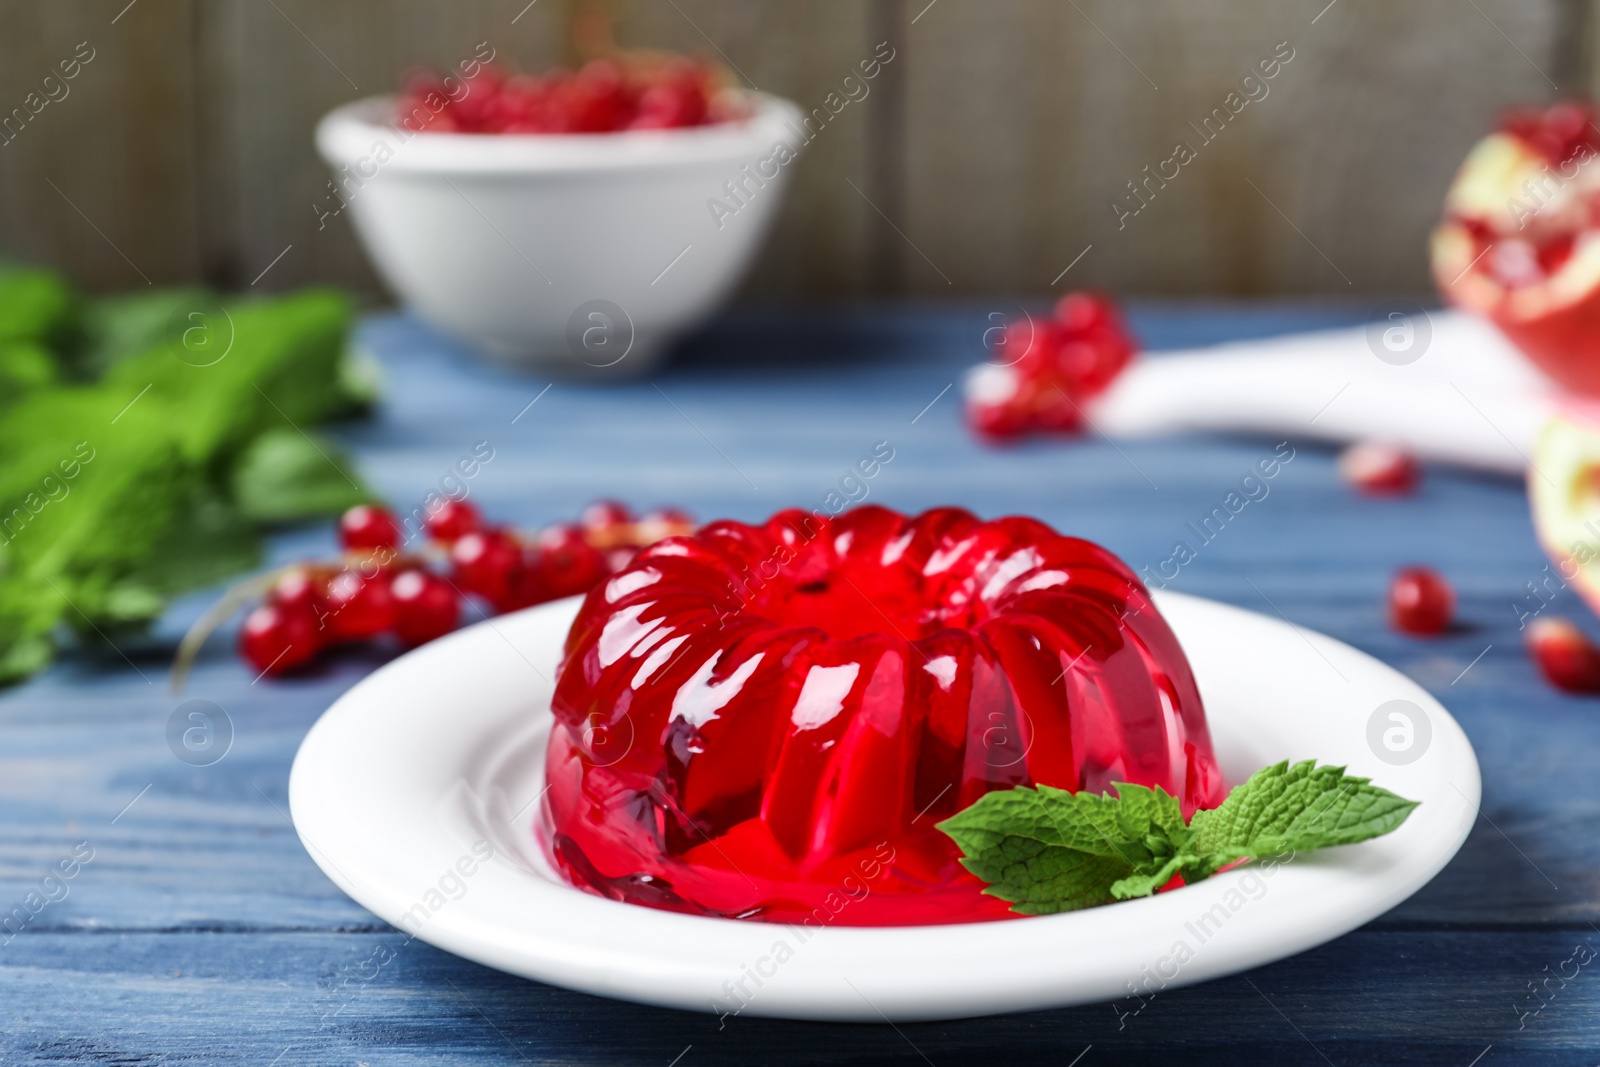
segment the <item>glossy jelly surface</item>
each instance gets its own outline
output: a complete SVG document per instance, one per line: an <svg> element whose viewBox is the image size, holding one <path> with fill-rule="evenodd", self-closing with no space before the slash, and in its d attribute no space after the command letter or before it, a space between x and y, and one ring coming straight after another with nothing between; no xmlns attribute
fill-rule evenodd
<svg viewBox="0 0 1600 1067"><path fill-rule="evenodd" d="M1021 516L982 522L963 510L942 507L911 518L871 505L828 519L798 510L780 513L759 527L724 520L656 544L588 595L570 632L555 697L541 835L553 859L575 885L614 899L690 913L815 925L911 925L1016 917L960 865L958 849L934 825L991 790L1034 784L1104 792L1117 780L1164 787L1189 811L1218 804L1225 793L1192 674L1177 640L1130 569L1106 550Z"/></svg>

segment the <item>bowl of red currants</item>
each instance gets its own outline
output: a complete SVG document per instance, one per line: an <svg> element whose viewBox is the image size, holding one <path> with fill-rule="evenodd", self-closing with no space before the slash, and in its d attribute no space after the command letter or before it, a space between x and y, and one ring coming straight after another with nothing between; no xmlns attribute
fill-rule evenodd
<svg viewBox="0 0 1600 1067"><path fill-rule="evenodd" d="M316 210L322 228L346 212L379 275L411 312L498 361L554 375L599 378L635 375L656 364L669 343L711 314L738 282L766 235L806 136L798 107L776 97L739 88L709 65L675 55L619 53L572 70L518 75L472 58L448 74L423 72L408 78L401 93L349 103L324 116L315 133L319 151L334 173Z"/></svg>

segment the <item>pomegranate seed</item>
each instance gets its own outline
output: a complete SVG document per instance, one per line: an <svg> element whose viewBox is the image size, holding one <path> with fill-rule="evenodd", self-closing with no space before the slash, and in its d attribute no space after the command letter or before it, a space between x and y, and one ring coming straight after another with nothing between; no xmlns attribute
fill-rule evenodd
<svg viewBox="0 0 1600 1067"><path fill-rule="evenodd" d="M965 388L968 424L981 436L992 441L1002 441L1034 432L1073 434L1081 431L1085 423L1084 403L1102 393L1131 361L1137 346L1115 306L1107 298L1091 293L1070 293L1059 301L1052 316L1013 320L992 350L992 358L969 375Z"/></svg>
<svg viewBox="0 0 1600 1067"><path fill-rule="evenodd" d="M1391 625L1399 631L1416 635L1436 635L1444 632L1450 624L1455 609L1455 594L1449 583L1435 571L1427 567L1414 566L1400 569L1392 579L1388 594Z"/></svg>
<svg viewBox="0 0 1600 1067"><path fill-rule="evenodd" d="M570 524L557 524L546 529L539 535L534 563L540 576L546 597L550 599L586 593L611 572L604 554L590 544L581 528Z"/></svg>
<svg viewBox="0 0 1600 1067"><path fill-rule="evenodd" d="M394 631L408 645L418 645L434 639L454 629L459 619L459 597L446 579L423 569L406 570L394 578L391 589L394 607Z"/></svg>
<svg viewBox="0 0 1600 1067"><path fill-rule="evenodd" d="M1338 470L1343 479L1358 490L1368 495L1402 495L1414 492L1420 480L1420 467L1415 456L1403 448L1382 442L1369 441L1353 444L1342 452L1338 461Z"/></svg>
<svg viewBox="0 0 1600 1067"><path fill-rule="evenodd" d="M325 621L333 637L339 640L360 640L374 637L388 630L394 623L395 609L390 576L381 570L371 578L355 570L347 570L335 574L328 584L326 599L329 613Z"/></svg>
<svg viewBox="0 0 1600 1067"><path fill-rule="evenodd" d="M1529 624L1526 639L1528 648L1541 672L1552 685L1567 692L1584 693L1600 692L1600 649L1570 621L1557 618L1540 618Z"/></svg>
<svg viewBox="0 0 1600 1067"><path fill-rule="evenodd" d="M1107 299L1096 294L1085 292L1070 292L1062 297L1054 307L1054 318L1070 331L1088 331L1115 325L1115 313Z"/></svg>
<svg viewBox="0 0 1600 1067"><path fill-rule="evenodd" d="M316 616L308 606L267 603L254 609L246 618L239 636L239 652L258 673L281 674L305 663L315 656L321 647Z"/></svg>
<svg viewBox="0 0 1600 1067"><path fill-rule="evenodd" d="M430 513L426 520L427 531L434 539L448 544L456 541L467 534L477 531L481 526L481 514L475 506L465 500L446 499L441 505Z"/></svg>
<svg viewBox="0 0 1600 1067"><path fill-rule="evenodd" d="M503 530L491 529L466 533L451 546L450 554L455 582L463 590L499 603L506 597L512 577L522 567L522 547L512 536Z"/></svg>
<svg viewBox="0 0 1600 1067"><path fill-rule="evenodd" d="M372 505L358 505L346 511L341 518L339 528L341 544L348 550L396 549L399 541L399 528L394 517L387 509Z"/></svg>

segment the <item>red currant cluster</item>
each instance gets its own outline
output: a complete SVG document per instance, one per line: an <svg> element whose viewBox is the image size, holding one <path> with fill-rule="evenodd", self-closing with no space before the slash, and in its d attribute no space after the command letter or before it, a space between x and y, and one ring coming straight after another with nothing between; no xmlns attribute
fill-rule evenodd
<svg viewBox="0 0 1600 1067"><path fill-rule="evenodd" d="M560 523L527 536L508 527L486 525L476 507L465 501L447 500L425 518L429 547L421 553L401 553L401 529L393 514L380 506L360 505L345 512L338 527L345 558L338 563L303 563L278 572L263 602L248 615L239 636L239 653L259 673L280 674L307 663L327 647L391 634L407 647L424 643L456 628L464 595L476 596L500 613L587 591L630 561L639 549L666 537L692 533L696 523L681 510L661 509L636 519L624 505L602 501L587 508L579 523Z"/></svg>
<svg viewBox="0 0 1600 1067"><path fill-rule="evenodd" d="M476 76L458 82L428 71L409 78L398 102L398 119L406 128L420 132L568 134L691 127L737 117L737 110L719 90L717 73L703 63L677 56L638 61L593 60L574 73L560 68L541 75L507 74L494 67L484 66Z"/></svg>
<svg viewBox="0 0 1600 1067"><path fill-rule="evenodd" d="M1131 360L1138 347L1113 302L1100 295L1072 292L1058 302L1051 318L1026 317L1008 324L1001 339L991 345L992 359L974 370L966 386L968 420L975 433L999 441L1038 432L1075 434L1086 424L1082 404L1104 390Z"/></svg>

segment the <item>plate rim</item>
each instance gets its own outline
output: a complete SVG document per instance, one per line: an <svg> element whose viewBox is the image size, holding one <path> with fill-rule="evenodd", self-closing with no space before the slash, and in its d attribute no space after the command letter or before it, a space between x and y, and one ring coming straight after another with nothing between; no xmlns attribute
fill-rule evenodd
<svg viewBox="0 0 1600 1067"><path fill-rule="evenodd" d="M570 598L477 623L399 657L356 683L321 715L299 746L290 775L289 800L293 823L310 856L341 890L385 921L441 949L522 977L619 999L699 1011L739 1005L731 1014L851 1021L948 1019L1105 1001L1130 995L1107 983L1103 955L1159 961L1180 919L1216 912L1200 905L1239 896L1250 865L1177 892L1076 912L1015 921L883 928L832 926L813 931L792 947L793 964L780 959L785 983L759 984L753 997L705 995L748 973L750 949L767 936L801 935L794 927L665 912L600 898L571 887L529 880L534 872L499 857L481 867L498 871L488 883L489 915L477 904L441 911L415 929L405 925L407 896L380 854L362 854L349 840L361 837L328 806L328 763L346 755L337 733L356 728L366 702L412 674L510 649L525 657L509 636L565 629L581 598ZM1271 963L1341 936L1389 910L1424 886L1455 856L1475 822L1481 797L1481 773L1469 738L1439 701L1393 667L1331 637L1243 608L1185 594L1159 592L1154 599L1168 618L1211 615L1309 647L1331 665L1337 658L1395 685L1427 711L1435 745L1451 754L1451 784L1462 801L1459 812L1427 815L1445 828L1420 855L1407 855L1404 877L1369 886L1349 859L1382 849L1382 840L1344 848L1277 869L1259 901L1276 885L1347 897L1308 924L1287 922L1281 905L1258 907L1232 940L1200 941L1211 950L1158 977L1162 991ZM511 902L556 906L563 930L529 931L493 909ZM1103 954L1087 974L1017 966L1065 949ZM946 952L928 952L930 942L963 960L957 979L943 962ZM414 845L418 826L391 827ZM520 879L523 896L507 896L507 878ZM1114 939L1094 936L1103 927L1124 928ZM853 976L879 994L875 1001L849 980ZM884 975L894 972L899 983L885 992ZM626 943L626 935L642 930L644 943ZM1350 886L1364 890L1351 902Z"/></svg>

